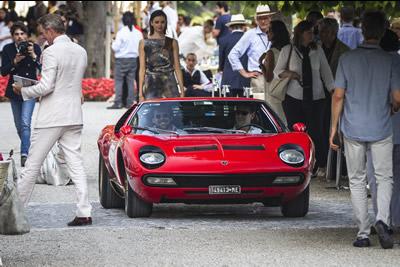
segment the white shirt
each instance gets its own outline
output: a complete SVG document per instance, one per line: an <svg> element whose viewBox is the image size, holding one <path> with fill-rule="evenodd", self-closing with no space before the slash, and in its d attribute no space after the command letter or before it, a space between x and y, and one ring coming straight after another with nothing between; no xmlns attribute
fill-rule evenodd
<svg viewBox="0 0 400 267"><path fill-rule="evenodd" d="M179 49L179 53L184 55L185 58L188 53L195 53L196 55L199 53L204 53L210 56L212 55L213 51L210 50L205 41L204 31L202 26L195 26L185 30L179 37L178 39Z"/></svg>
<svg viewBox="0 0 400 267"><path fill-rule="evenodd" d="M323 50L319 44L316 49L311 49L309 54L312 70L312 78L313 100L317 100L325 98L324 85L330 92L334 90L335 86L332 73ZM291 47L291 45L287 45L281 50L274 72L275 78L279 79L279 75L286 70L287 62ZM298 73L301 80L302 74L302 56L295 46L293 46L293 50L291 55L291 59L289 65L289 70ZM287 94L292 97L299 100L303 100L303 88L297 80L291 79L288 85Z"/></svg>
<svg viewBox="0 0 400 267"><path fill-rule="evenodd" d="M172 30L176 31L178 21L178 17L177 13L174 9L167 5L166 7L161 10L166 14L167 18L168 25L172 28Z"/></svg>
<svg viewBox="0 0 400 267"><path fill-rule="evenodd" d="M190 74L190 72L185 65L184 70L191 75L191 78L198 70L200 74L200 83L203 87L203 90L208 92L213 88L213 84L212 84L202 70L194 69L193 73Z"/></svg>
<svg viewBox="0 0 400 267"><path fill-rule="evenodd" d="M124 26L119 32L117 32L116 38L112 45L112 48L115 53L115 57L118 58L135 58L139 57L139 41L143 38L142 33L138 30L132 25L132 31L130 31L128 26Z"/></svg>

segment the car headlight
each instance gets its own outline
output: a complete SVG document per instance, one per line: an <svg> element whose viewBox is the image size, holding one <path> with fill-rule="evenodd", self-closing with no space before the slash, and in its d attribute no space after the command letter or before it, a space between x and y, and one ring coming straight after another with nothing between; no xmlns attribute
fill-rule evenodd
<svg viewBox="0 0 400 267"><path fill-rule="evenodd" d="M290 166L294 167L298 167L302 166L305 160L303 149L299 146L295 144L286 144L282 146L281 146L278 151L279 157L282 161Z"/></svg>
<svg viewBox="0 0 400 267"><path fill-rule="evenodd" d="M143 166L148 169L155 169L161 167L166 161L166 157L164 151L163 151L159 148L155 146L147 145L149 146L143 146L139 151L139 159Z"/></svg>

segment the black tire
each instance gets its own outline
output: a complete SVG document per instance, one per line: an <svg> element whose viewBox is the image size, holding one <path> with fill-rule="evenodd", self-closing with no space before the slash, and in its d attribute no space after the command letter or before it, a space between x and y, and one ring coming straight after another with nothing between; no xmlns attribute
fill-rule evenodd
<svg viewBox="0 0 400 267"><path fill-rule="evenodd" d="M104 162L101 152L99 155L99 199L101 204L105 209L120 208L124 208L124 199L119 196L113 189L111 183L109 179L109 174Z"/></svg>
<svg viewBox="0 0 400 267"><path fill-rule="evenodd" d="M308 213L309 207L309 195L310 193L309 188L309 184L304 191L298 196L294 199L290 201L286 202L281 205L281 210L282 214L286 217L303 217Z"/></svg>
<svg viewBox="0 0 400 267"><path fill-rule="evenodd" d="M136 194L131 188L128 181L126 181L125 204L125 212L130 218L145 217L149 217L152 213L153 207L153 203L147 202L143 200L139 197Z"/></svg>

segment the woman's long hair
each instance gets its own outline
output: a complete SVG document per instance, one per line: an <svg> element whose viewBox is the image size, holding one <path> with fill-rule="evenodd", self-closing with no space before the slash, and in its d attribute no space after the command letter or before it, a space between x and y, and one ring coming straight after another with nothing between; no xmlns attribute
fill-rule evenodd
<svg viewBox="0 0 400 267"><path fill-rule="evenodd" d="M128 26L129 30L132 31L134 22L134 17L133 13L128 11L128 12L123 13L122 20L122 21L124 25L124 26Z"/></svg>
<svg viewBox="0 0 400 267"><path fill-rule="evenodd" d="M301 21L294 29L293 45L296 46L299 51L302 45L302 34L306 31L310 30L314 27L313 26L312 22L306 21ZM308 46L312 49L317 49L317 44L316 46L315 42L311 42Z"/></svg>
<svg viewBox="0 0 400 267"><path fill-rule="evenodd" d="M271 47L274 47L279 49L279 50L285 46L290 43L290 35L285 24L280 20L275 20L270 22L270 28L273 34L273 39L271 40L272 44Z"/></svg>
<svg viewBox="0 0 400 267"><path fill-rule="evenodd" d="M163 16L164 17L166 22L164 30L164 34L166 34L167 27L168 23L166 14L161 10L157 10L155 11L151 14L150 21L150 35L153 35L154 33L154 28L151 24L152 21L153 23L154 18L159 16Z"/></svg>

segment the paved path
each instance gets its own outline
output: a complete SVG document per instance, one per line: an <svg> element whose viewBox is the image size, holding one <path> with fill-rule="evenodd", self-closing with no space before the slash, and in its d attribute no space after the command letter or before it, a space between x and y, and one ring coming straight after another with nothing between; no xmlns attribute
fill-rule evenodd
<svg viewBox="0 0 400 267"><path fill-rule="evenodd" d="M357 231L348 191L329 190L325 188L335 184L311 180L310 211L305 218L286 218L281 215L279 208L266 208L260 204L238 205L203 205L163 204L155 205L152 216L148 218L129 219L122 210L104 210L99 203L97 179L98 171L98 151L96 141L100 130L107 124L113 124L125 110L106 110L107 103L84 103L84 118L83 147L84 163L89 182L89 192L93 207L93 225L87 227L67 228L66 223L73 218L75 211L75 199L73 186L58 187L40 184L36 185L27 212L32 228L31 233L21 236L0 236L0 254L4 266L182 266L323 266L331 265L374 266L397 266L400 261L400 246L388 251L381 249L375 236L371 236L372 248L358 249L351 246ZM0 151L4 153L14 148L19 172L19 142L14 125L9 103L0 103ZM396 228L394 239L400 240L400 232Z"/></svg>

